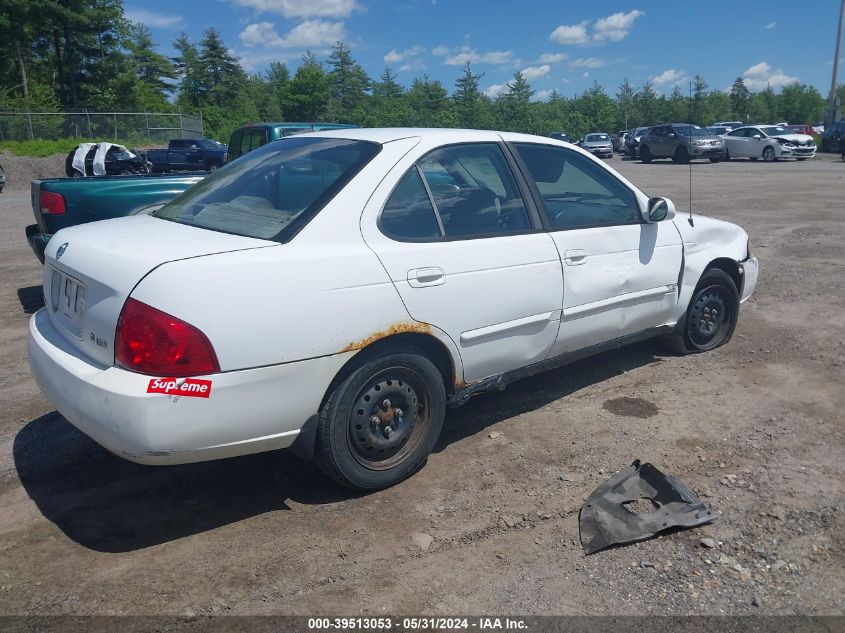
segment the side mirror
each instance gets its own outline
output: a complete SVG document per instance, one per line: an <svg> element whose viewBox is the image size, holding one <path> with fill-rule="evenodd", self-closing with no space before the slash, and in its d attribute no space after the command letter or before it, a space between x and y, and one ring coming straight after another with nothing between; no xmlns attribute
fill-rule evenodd
<svg viewBox="0 0 845 633"><path fill-rule="evenodd" d="M673 218L675 215L675 208L674 204L670 199L663 197L654 197L649 199L646 214L644 214L644 220L648 223L654 223Z"/></svg>
<svg viewBox="0 0 845 633"><path fill-rule="evenodd" d="M756 140L760 140L762 138L761 135L757 134L755 134L752 138Z"/></svg>
<svg viewBox="0 0 845 633"><path fill-rule="evenodd" d="M675 133L671 133L671 132L666 135L669 138L676 138L677 135Z"/></svg>

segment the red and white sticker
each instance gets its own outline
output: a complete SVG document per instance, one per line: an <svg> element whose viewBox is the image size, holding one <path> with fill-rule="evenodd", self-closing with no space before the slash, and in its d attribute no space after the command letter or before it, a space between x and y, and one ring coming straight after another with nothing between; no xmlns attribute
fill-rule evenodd
<svg viewBox="0 0 845 633"><path fill-rule="evenodd" d="M186 378L182 379L172 378L157 378L150 380L146 393L151 393L189 397L209 398L212 387L212 380Z"/></svg>

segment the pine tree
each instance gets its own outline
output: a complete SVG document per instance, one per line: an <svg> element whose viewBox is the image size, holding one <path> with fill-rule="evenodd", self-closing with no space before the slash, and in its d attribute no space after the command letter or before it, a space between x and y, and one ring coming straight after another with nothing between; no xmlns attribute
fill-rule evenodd
<svg viewBox="0 0 845 633"><path fill-rule="evenodd" d="M155 45L152 39L151 31L143 24L136 24L131 26L127 46L138 80L146 86L163 100L175 90L175 86L165 80L173 80L177 78L176 71L171 63L166 57L155 51Z"/></svg>
<svg viewBox="0 0 845 633"><path fill-rule="evenodd" d="M733 83L730 92L731 111L734 117L742 121L746 120L749 116L750 93L741 77L737 77Z"/></svg>
<svg viewBox="0 0 845 633"><path fill-rule="evenodd" d="M283 105L283 112L286 120L317 121L323 120L328 94L328 80L322 65L310 50L303 55L301 64L288 84Z"/></svg>
<svg viewBox="0 0 845 633"><path fill-rule="evenodd" d="M386 66L381 75L379 81L374 83L372 88L373 96L377 97L390 98L394 99L403 97L405 93L404 87L397 81L398 77L389 66Z"/></svg>
<svg viewBox="0 0 845 633"><path fill-rule="evenodd" d="M639 119L636 110L635 100L636 92L634 88L626 77L620 85L616 94L617 109L618 113L617 126L626 129L634 127Z"/></svg>
<svg viewBox="0 0 845 633"><path fill-rule="evenodd" d="M455 104L459 125L464 128L486 129L493 126L492 118L489 109L489 102L485 99L479 88L480 81L484 77L484 73L476 75L472 72L471 62L467 61L463 68L463 74L456 79L455 90L452 97Z"/></svg>
<svg viewBox="0 0 845 633"><path fill-rule="evenodd" d="M366 93L371 87L371 81L363 69L352 57L350 48L346 43L338 41L334 47L326 62L331 69L327 75L329 88L328 117L336 121L344 121L349 120L352 113L365 99Z"/></svg>

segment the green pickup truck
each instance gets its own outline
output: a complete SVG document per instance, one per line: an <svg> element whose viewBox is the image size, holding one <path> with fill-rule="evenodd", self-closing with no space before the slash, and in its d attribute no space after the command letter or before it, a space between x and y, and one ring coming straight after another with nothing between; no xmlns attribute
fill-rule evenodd
<svg viewBox="0 0 845 633"><path fill-rule="evenodd" d="M82 178L59 178L31 181L31 201L36 223L25 228L27 240L35 254L43 264L45 247L51 236L61 229L79 224L140 213L165 203L206 177L208 172L189 175L119 176L109 176Z"/></svg>

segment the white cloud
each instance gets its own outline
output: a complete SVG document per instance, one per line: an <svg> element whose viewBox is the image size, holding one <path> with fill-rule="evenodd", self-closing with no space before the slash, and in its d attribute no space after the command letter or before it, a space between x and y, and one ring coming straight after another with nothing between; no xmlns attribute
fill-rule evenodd
<svg viewBox="0 0 845 633"><path fill-rule="evenodd" d="M589 72L585 71L582 75L583 78L588 78L590 76Z"/></svg>
<svg viewBox="0 0 845 633"><path fill-rule="evenodd" d="M576 25L560 25L549 35L549 39L560 44L569 45L581 45L589 43L589 37L587 33L587 28L588 22L584 21Z"/></svg>
<svg viewBox="0 0 845 633"><path fill-rule="evenodd" d="M522 69L522 73L527 80L531 81L545 76L549 74L551 67L547 64L543 65L534 67L529 67Z"/></svg>
<svg viewBox="0 0 845 633"><path fill-rule="evenodd" d="M532 100L537 101L544 101L548 99L552 92L551 90L540 90L533 95Z"/></svg>
<svg viewBox="0 0 845 633"><path fill-rule="evenodd" d="M769 64L765 62L761 62L748 68L742 75L743 81L749 90L763 90L770 85L773 89L798 82L799 78L787 74L781 69L773 70Z"/></svg>
<svg viewBox="0 0 845 633"><path fill-rule="evenodd" d="M425 48L420 46L412 46L412 47L398 52L396 49L391 49L388 54L384 56L384 61L389 64L399 63L408 59L416 57L427 51Z"/></svg>
<svg viewBox="0 0 845 633"><path fill-rule="evenodd" d="M459 66L464 65L467 61L478 64L507 64L513 62L514 60L512 51L492 51L480 53L473 49L463 46L460 53L448 57L444 62L445 65L450 65Z"/></svg>
<svg viewBox="0 0 845 633"><path fill-rule="evenodd" d="M308 20L301 23L282 36L277 33L273 24L269 22L265 22L249 24L239 35L243 44L249 47L262 46L274 48L304 48L330 45L345 38L344 22L331 22L319 20Z"/></svg>
<svg viewBox="0 0 845 633"><path fill-rule="evenodd" d="M568 57L568 55L564 53L544 53L538 58L538 62L542 64L550 64L559 63L565 61Z"/></svg>
<svg viewBox="0 0 845 633"><path fill-rule="evenodd" d="M674 69L668 69L650 79L655 86L679 82L684 76L684 72Z"/></svg>
<svg viewBox="0 0 845 633"><path fill-rule="evenodd" d="M432 50L432 54L435 56L447 56L449 53L449 48L444 45L439 45Z"/></svg>
<svg viewBox="0 0 845 633"><path fill-rule="evenodd" d="M598 41L607 40L616 42L625 38L629 33L636 19L645 13L636 9L626 13L619 12L597 20L594 26L594 39Z"/></svg>
<svg viewBox="0 0 845 633"><path fill-rule="evenodd" d="M483 93L487 96L494 99L497 98L509 90L507 84L494 84L484 89Z"/></svg>
<svg viewBox="0 0 845 633"><path fill-rule="evenodd" d="M426 69L426 65L421 59L415 59L399 67L399 72L422 71Z"/></svg>
<svg viewBox="0 0 845 633"><path fill-rule="evenodd" d="M278 13L287 18L327 17L336 18L348 17L354 11L362 9L356 0L234 0L236 4L255 9L261 12L269 12Z"/></svg>
<svg viewBox="0 0 845 633"><path fill-rule="evenodd" d="M765 29L772 29L776 26L776 22L774 21L772 21L765 26Z"/></svg>
<svg viewBox="0 0 845 633"><path fill-rule="evenodd" d="M607 65L607 61L601 58L591 57L586 58L576 58L569 64L573 68L580 68L580 67L596 69Z"/></svg>
<svg viewBox="0 0 845 633"><path fill-rule="evenodd" d="M124 14L127 19L135 23L141 23L149 27L164 28L176 28L183 25L183 17L176 15L167 15L155 13L142 8L127 9Z"/></svg>

